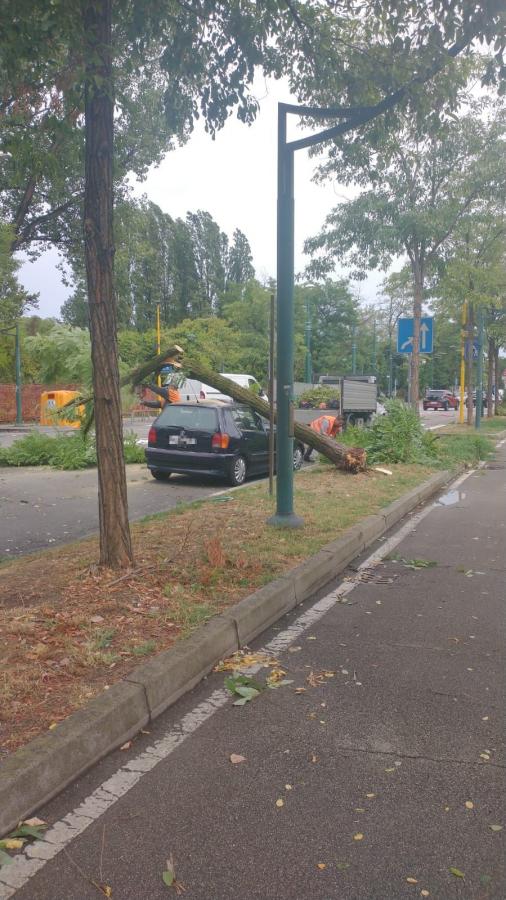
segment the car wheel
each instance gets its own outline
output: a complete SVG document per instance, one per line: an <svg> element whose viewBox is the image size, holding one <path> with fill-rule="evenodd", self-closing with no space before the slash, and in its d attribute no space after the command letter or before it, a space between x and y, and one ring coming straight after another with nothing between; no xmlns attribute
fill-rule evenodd
<svg viewBox="0 0 506 900"><path fill-rule="evenodd" d="M300 446L296 445L293 450L293 467L294 471L298 471L302 467L304 455L304 453Z"/></svg>
<svg viewBox="0 0 506 900"><path fill-rule="evenodd" d="M443 407L444 411L448 411L449 405L448 407L448 402L445 402L443 405Z"/></svg>
<svg viewBox="0 0 506 900"><path fill-rule="evenodd" d="M239 486L245 482L247 470L247 465L244 456L239 455L233 459L230 468L228 479L230 484L234 486Z"/></svg>
<svg viewBox="0 0 506 900"><path fill-rule="evenodd" d="M162 481L166 481L170 478L172 473L170 471L166 471L154 469L154 471L152 468L151 472L152 476L157 480Z"/></svg>
<svg viewBox="0 0 506 900"><path fill-rule="evenodd" d="M428 408L426 404L424 402L423 406L423 410L426 411Z"/></svg>

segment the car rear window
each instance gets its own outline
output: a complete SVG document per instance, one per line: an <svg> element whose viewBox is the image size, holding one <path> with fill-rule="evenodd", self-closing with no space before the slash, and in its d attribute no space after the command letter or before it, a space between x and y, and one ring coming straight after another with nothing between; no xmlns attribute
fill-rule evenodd
<svg viewBox="0 0 506 900"><path fill-rule="evenodd" d="M196 430L207 431L214 431L218 428L217 414L217 410L198 405L194 406L177 405L166 405L157 421L157 424L166 427L178 427Z"/></svg>

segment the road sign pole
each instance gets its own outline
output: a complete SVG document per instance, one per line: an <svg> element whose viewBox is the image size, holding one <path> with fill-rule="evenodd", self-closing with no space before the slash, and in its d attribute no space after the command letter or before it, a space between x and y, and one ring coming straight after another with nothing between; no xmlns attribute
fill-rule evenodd
<svg viewBox="0 0 506 900"><path fill-rule="evenodd" d="M460 392L459 415L459 424L464 425L465 407L464 403L465 387L465 352L466 334L465 330L467 321L467 303L465 300L463 304L462 314L461 347L460 380Z"/></svg>

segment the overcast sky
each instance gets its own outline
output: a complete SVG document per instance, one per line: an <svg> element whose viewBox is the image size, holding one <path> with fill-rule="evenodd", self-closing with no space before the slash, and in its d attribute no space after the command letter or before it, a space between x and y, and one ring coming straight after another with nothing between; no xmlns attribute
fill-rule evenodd
<svg viewBox="0 0 506 900"><path fill-rule="evenodd" d="M145 182L135 185L135 193L145 195L173 217L184 217L188 211L207 210L230 238L235 228L240 228L248 237L252 250L257 277L276 276L276 174L277 106L278 101L293 102L284 84L260 79L255 83L255 93L260 103L260 111L254 124L250 128L232 117L213 141L199 122L191 139L186 145L167 154L161 165L151 170ZM342 199L346 189L336 184L315 185L311 180L314 164L304 149L296 153L295 178L295 223L296 271L302 269L307 261L301 249L305 238L318 232L326 215L334 205ZM70 291L62 284L57 268L58 254L50 250L34 263L26 262L20 271L20 279L26 288L40 292L39 314L43 316L57 316L61 305ZM373 273L360 287L361 298L369 302L374 301L382 273ZM290 115L292 134L296 132L296 117Z"/></svg>

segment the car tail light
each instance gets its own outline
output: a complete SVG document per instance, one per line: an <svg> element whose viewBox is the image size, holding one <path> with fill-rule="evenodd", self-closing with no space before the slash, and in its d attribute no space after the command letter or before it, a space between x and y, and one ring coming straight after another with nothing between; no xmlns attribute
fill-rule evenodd
<svg viewBox="0 0 506 900"><path fill-rule="evenodd" d="M229 445L230 438L229 434L218 432L213 435L211 443L212 449L227 449Z"/></svg>
<svg viewBox="0 0 506 900"><path fill-rule="evenodd" d="M199 398L203 400L207 399L206 398L206 395L204 391L201 389L199 393Z"/></svg>
<svg viewBox="0 0 506 900"><path fill-rule="evenodd" d="M148 433L148 444L156 444L157 442L157 433L156 429L152 426L151 426Z"/></svg>

